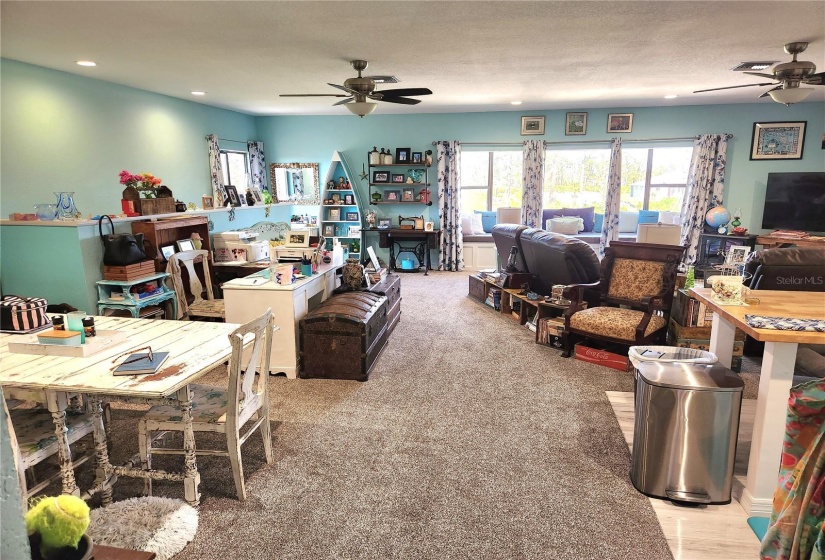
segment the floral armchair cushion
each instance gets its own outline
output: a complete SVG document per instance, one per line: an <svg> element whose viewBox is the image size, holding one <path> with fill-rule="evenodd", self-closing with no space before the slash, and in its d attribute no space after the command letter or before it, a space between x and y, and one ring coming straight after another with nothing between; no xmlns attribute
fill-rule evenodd
<svg viewBox="0 0 825 560"><path fill-rule="evenodd" d="M662 290L665 263L660 262L618 258L613 263L608 295L609 297L639 301L643 297L651 297L657 295Z"/></svg>
<svg viewBox="0 0 825 560"><path fill-rule="evenodd" d="M600 336L631 341L636 341L636 329L645 314L641 311L612 307L594 307L577 312L570 317L570 328ZM643 335L647 336L665 327L666 323L662 316L653 315Z"/></svg>

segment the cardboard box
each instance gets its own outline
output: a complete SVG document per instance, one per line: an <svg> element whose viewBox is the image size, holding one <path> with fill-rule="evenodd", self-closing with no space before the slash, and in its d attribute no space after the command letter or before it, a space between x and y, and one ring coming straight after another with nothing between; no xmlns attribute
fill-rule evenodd
<svg viewBox="0 0 825 560"><path fill-rule="evenodd" d="M711 333L711 325L699 327L686 327L681 325L671 317L668 326L668 335L671 340L684 339L702 339L709 340ZM745 341L745 332L737 328L734 337L735 341Z"/></svg>
<svg viewBox="0 0 825 560"><path fill-rule="evenodd" d="M632 370L632 365L628 357L613 353L588 347L581 344L576 344L574 348L574 355L576 359L624 372Z"/></svg>

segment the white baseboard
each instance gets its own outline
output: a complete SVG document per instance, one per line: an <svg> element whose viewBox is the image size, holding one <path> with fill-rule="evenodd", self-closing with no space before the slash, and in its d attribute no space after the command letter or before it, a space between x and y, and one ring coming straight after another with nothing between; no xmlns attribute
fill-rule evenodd
<svg viewBox="0 0 825 560"><path fill-rule="evenodd" d="M740 503L747 513L752 516L770 516L772 512L773 500L770 498L754 499L747 488L744 488L742 494Z"/></svg>

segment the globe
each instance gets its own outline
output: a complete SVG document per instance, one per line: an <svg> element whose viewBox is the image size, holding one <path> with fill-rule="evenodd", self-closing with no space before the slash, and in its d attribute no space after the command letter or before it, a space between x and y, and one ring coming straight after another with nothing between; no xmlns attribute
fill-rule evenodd
<svg viewBox="0 0 825 560"><path fill-rule="evenodd" d="M710 209L706 214L706 223L713 228L717 229L727 224L731 218L730 212L722 206L717 206Z"/></svg>

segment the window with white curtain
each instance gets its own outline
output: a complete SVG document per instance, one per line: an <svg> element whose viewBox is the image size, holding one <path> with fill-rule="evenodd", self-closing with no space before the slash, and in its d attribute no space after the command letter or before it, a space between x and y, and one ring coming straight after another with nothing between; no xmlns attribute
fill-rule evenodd
<svg viewBox="0 0 825 560"><path fill-rule="evenodd" d="M461 156L461 206L463 214L470 214L477 210L482 211L494 211L500 207L520 207L522 195L522 177L523 157L521 151L470 151L463 149Z"/></svg>
<svg viewBox="0 0 825 560"><path fill-rule="evenodd" d="M543 209L562 208L578 208L594 206L596 212L604 212L604 208L610 155L610 150L605 148L596 148L592 149L555 149L546 151L543 197Z"/></svg>
<svg viewBox="0 0 825 560"><path fill-rule="evenodd" d="M220 150L220 156L224 185L232 185L236 187L239 193L245 193L249 185L249 167L248 154L246 151L226 150Z"/></svg>

